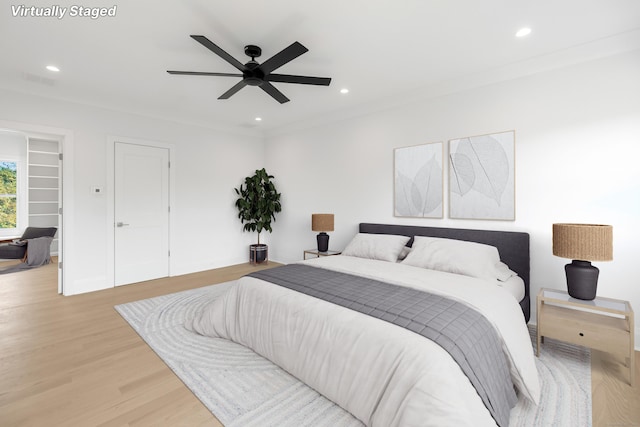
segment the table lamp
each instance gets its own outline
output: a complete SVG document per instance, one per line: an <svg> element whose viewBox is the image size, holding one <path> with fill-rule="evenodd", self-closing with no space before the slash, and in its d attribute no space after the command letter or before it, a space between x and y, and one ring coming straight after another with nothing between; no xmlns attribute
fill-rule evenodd
<svg viewBox="0 0 640 427"><path fill-rule="evenodd" d="M592 300L596 297L597 283L600 269L591 265L591 261L609 261L613 259L612 254L612 225L558 223L553 225L553 254L560 257L572 259L573 261L565 266L567 285L569 295L575 298L585 300Z"/></svg>
<svg viewBox="0 0 640 427"><path fill-rule="evenodd" d="M328 252L329 236L326 232L329 231L334 231L334 214L312 214L312 231L318 231L319 233L317 236L317 248L319 252Z"/></svg>

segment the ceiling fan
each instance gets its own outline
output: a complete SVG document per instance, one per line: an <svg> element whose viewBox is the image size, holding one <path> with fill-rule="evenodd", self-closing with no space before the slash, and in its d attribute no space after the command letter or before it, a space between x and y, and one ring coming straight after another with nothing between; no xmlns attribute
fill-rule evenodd
<svg viewBox="0 0 640 427"><path fill-rule="evenodd" d="M270 83L273 82L328 86L332 78L327 78L279 74L272 74L273 71L308 51L309 50L297 41L261 64L254 60L261 55L261 48L254 45L248 45L244 47L245 54L252 58L244 65L204 36L200 35L191 35L192 38L232 65L242 73L224 73L168 70L168 74L183 75L238 77L242 77L241 81L236 84L217 99L227 99L247 85L258 86L268 94L282 104L290 101L286 96Z"/></svg>

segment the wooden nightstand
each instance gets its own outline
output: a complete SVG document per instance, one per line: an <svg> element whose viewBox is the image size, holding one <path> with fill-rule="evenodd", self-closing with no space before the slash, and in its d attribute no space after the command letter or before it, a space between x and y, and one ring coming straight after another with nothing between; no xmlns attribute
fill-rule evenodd
<svg viewBox="0 0 640 427"><path fill-rule="evenodd" d="M633 387L635 370L634 339L634 318L633 311L628 301L599 297L591 301L576 299L569 296L567 292L553 289L541 289L537 297L537 355L539 356L540 346L543 341L544 337L548 337L606 352L622 357L630 371L630 383Z"/></svg>
<svg viewBox="0 0 640 427"><path fill-rule="evenodd" d="M306 260L307 255L314 255L318 258L322 256L327 256L340 255L342 251L339 251L329 250L325 252L321 252L316 249L310 249L308 250L304 250L303 253L303 259Z"/></svg>

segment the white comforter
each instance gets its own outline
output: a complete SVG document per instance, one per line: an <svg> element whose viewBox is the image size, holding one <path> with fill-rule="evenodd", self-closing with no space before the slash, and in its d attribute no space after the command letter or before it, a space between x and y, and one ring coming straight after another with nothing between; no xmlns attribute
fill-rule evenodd
<svg viewBox="0 0 640 427"><path fill-rule="evenodd" d="M339 306L255 278L245 277L196 316L185 326L203 335L226 338L246 346L273 362L348 411L369 426L496 426L495 422L466 376L448 353L430 340L397 326ZM493 323L504 340L504 347L513 381L522 397L538 403L540 389L531 343L520 307L511 295L495 284L472 278L399 264L342 256L333 256L304 261L308 265L360 275L448 296L472 306L481 312Z"/></svg>

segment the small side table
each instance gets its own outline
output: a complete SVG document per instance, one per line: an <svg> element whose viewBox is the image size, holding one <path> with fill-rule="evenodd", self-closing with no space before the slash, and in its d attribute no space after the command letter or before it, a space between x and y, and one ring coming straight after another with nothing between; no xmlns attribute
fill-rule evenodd
<svg viewBox="0 0 640 427"><path fill-rule="evenodd" d="M303 251L303 259L305 260L307 259L307 255L314 255L318 258L320 257L327 256L340 255L342 251L329 250L325 252L321 252L316 249L309 249Z"/></svg>
<svg viewBox="0 0 640 427"><path fill-rule="evenodd" d="M537 297L537 356L539 356L541 342L547 337L587 347L623 357L630 372L629 382L633 387L635 372L634 335L634 316L633 311L628 301L599 297L591 301L587 301L573 298L566 291L542 288Z"/></svg>

